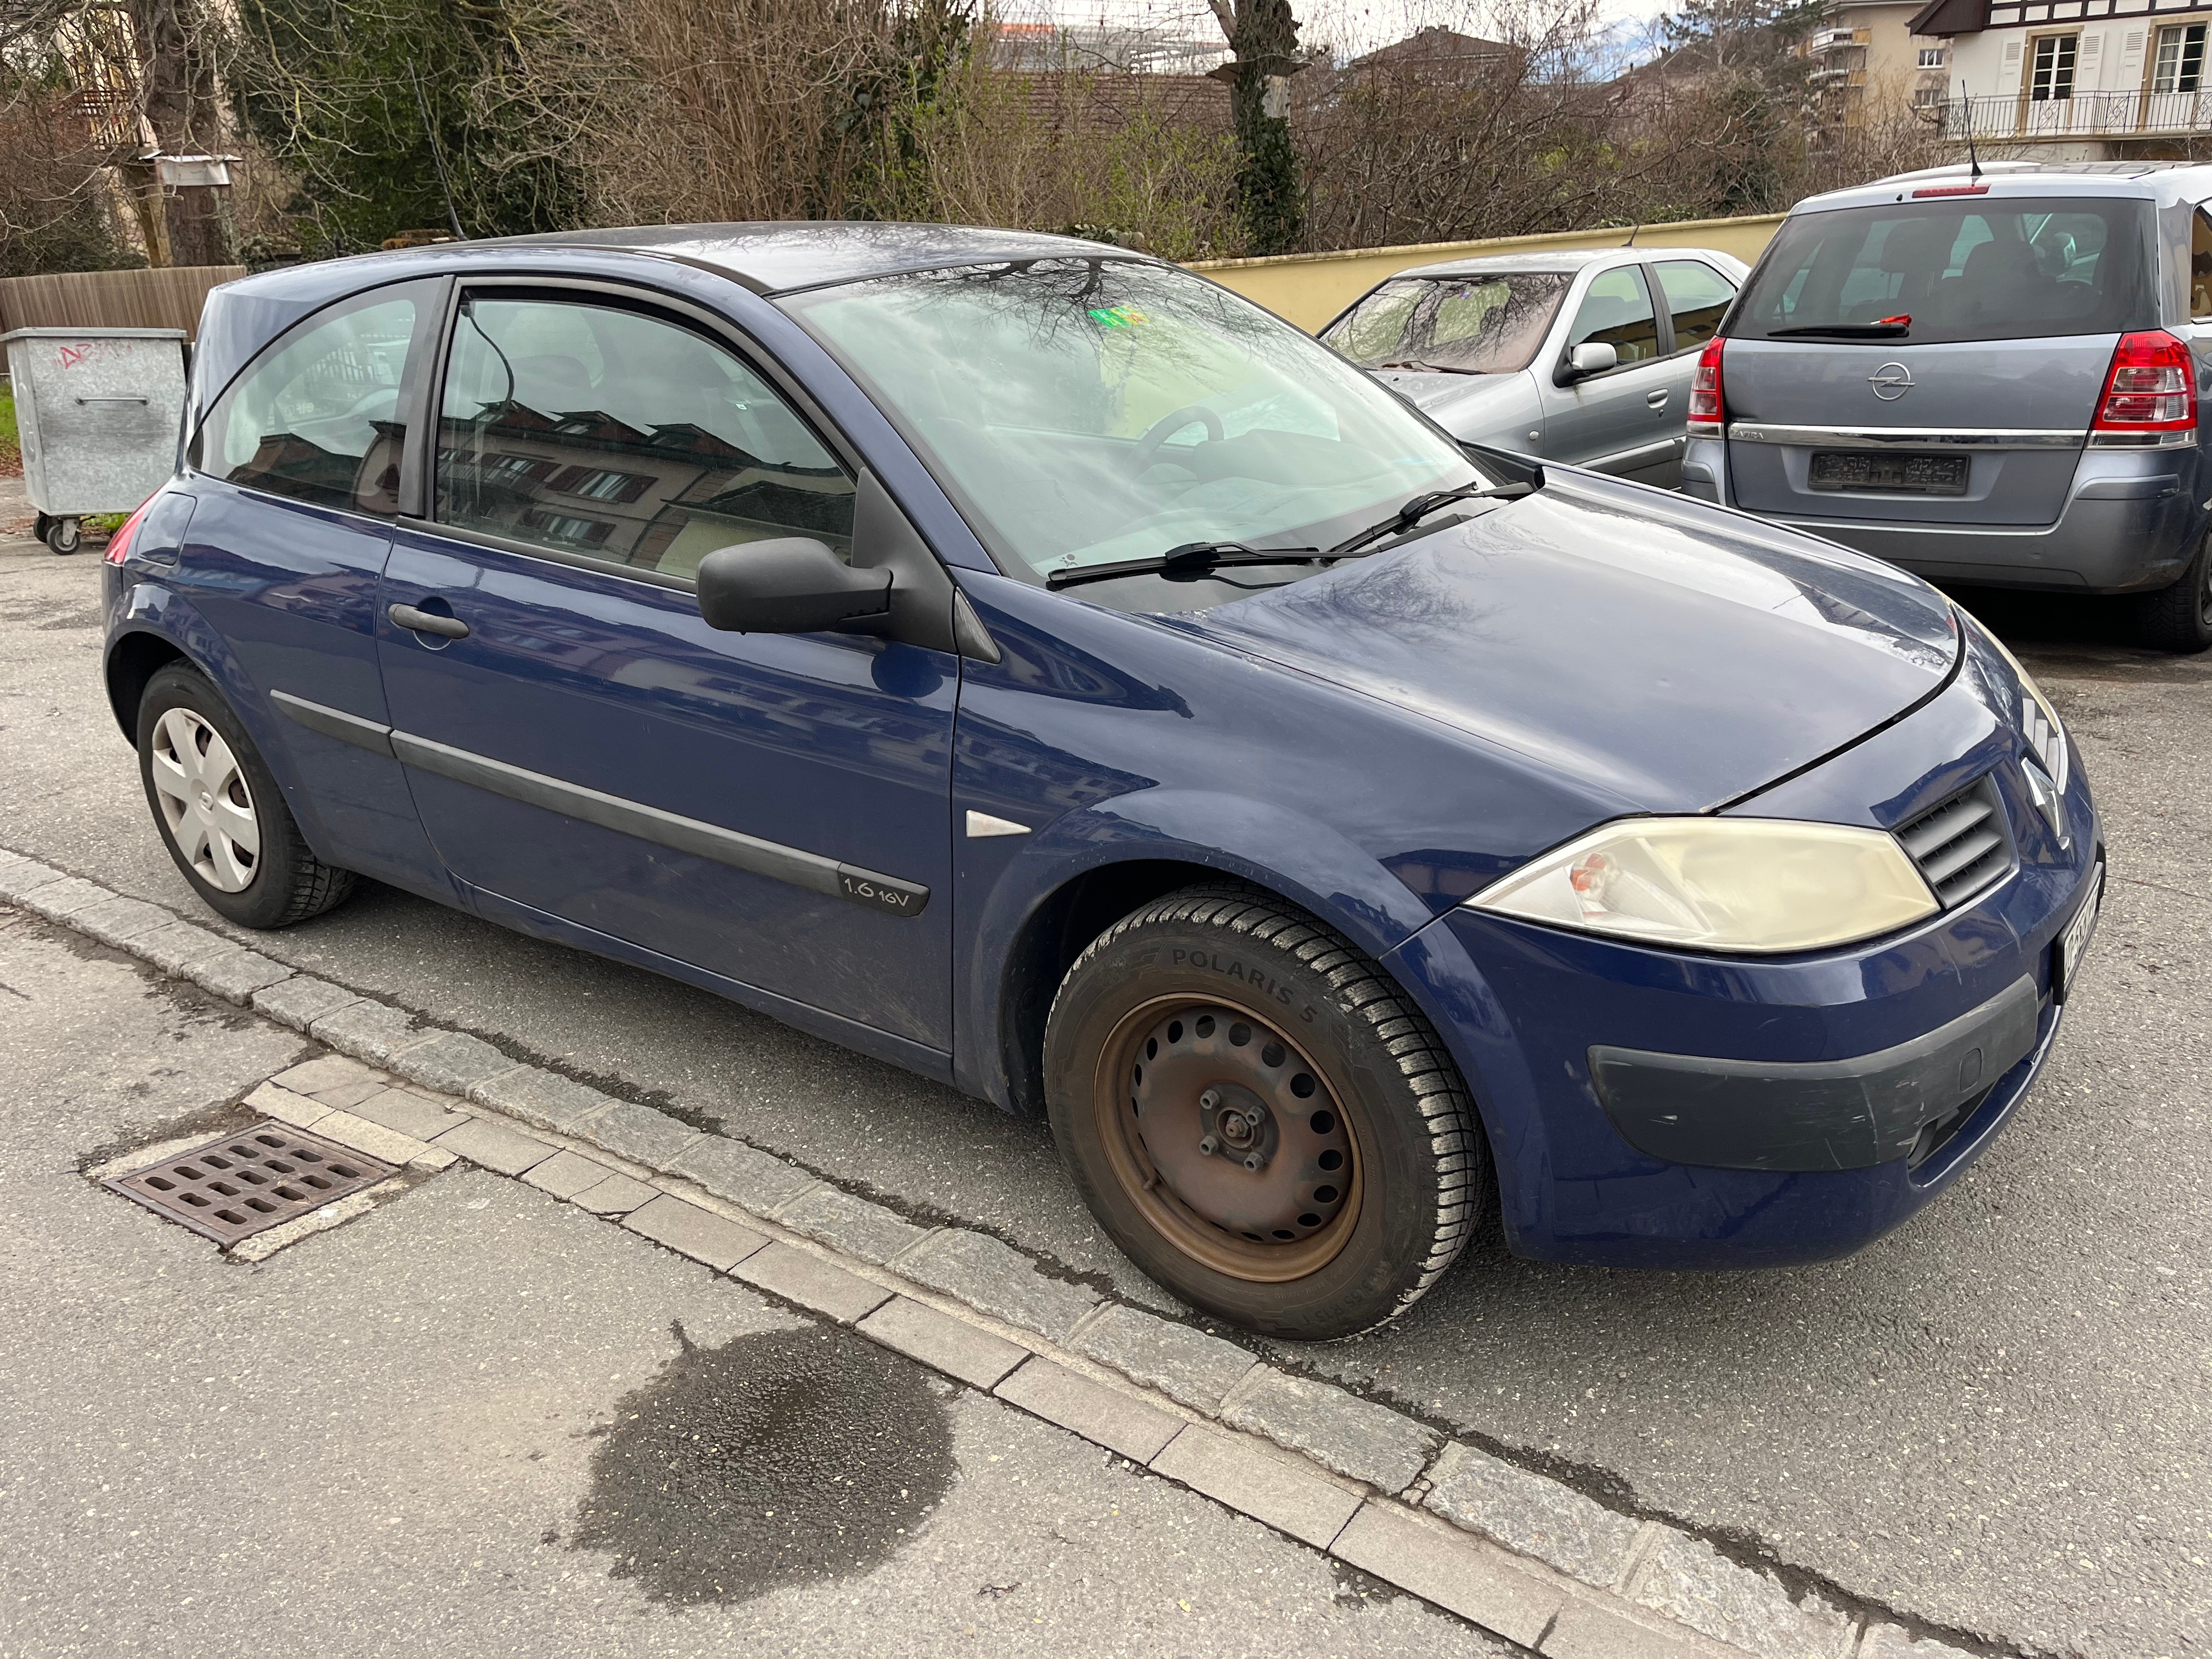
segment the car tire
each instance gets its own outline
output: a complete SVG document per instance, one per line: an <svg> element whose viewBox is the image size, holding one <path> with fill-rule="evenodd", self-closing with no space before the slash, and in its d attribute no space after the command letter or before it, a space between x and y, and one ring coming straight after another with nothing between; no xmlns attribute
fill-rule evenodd
<svg viewBox="0 0 2212 1659"><path fill-rule="evenodd" d="M151 677L140 700L137 729L142 780L157 827L177 866L206 905L231 921L259 930L286 927L325 912L349 896L357 879L353 872L324 864L308 848L266 763L230 707L204 675L182 664L171 664Z"/></svg>
<svg viewBox="0 0 2212 1659"><path fill-rule="evenodd" d="M1197 1308L1252 1331L1301 1340L1346 1338L1399 1316L1442 1276L1488 1209L1492 1182L1487 1144L1468 1093L1434 1028L1379 965L1334 931L1258 888L1212 886L1175 892L1126 917L1088 945L1065 976L1049 1016L1043 1060L1050 1126L1069 1173L1100 1224L1142 1270Z"/></svg>
<svg viewBox="0 0 2212 1659"><path fill-rule="evenodd" d="M2134 599L2133 633L2138 642L2154 648L2191 655L2212 648L2212 533L2207 534L2179 579L2169 586Z"/></svg>

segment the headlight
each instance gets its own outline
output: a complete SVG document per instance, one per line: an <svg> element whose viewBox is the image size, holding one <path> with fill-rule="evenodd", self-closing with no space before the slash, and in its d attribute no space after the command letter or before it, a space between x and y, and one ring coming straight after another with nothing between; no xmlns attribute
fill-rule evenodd
<svg viewBox="0 0 2212 1659"><path fill-rule="evenodd" d="M1723 951L1772 953L1835 947L1887 933L1938 913L1938 902L1898 842L1882 830L1812 822L1694 817L1620 820L1588 833L1466 900L1469 907L1557 926L1653 943Z"/></svg>
<svg viewBox="0 0 2212 1659"><path fill-rule="evenodd" d="M2069 749L2064 729L2053 707L2022 665L1987 626L1970 618L1981 638L2002 656L2013 669L2026 696L2021 713L2023 736L2062 796L2068 787L2069 767Z"/></svg>

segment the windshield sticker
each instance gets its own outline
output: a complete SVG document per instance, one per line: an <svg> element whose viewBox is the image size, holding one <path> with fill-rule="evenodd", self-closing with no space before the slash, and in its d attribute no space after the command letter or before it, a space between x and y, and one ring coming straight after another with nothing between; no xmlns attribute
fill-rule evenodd
<svg viewBox="0 0 2212 1659"><path fill-rule="evenodd" d="M1127 304L1115 307L1089 309L1088 315L1101 325L1109 328L1121 328L1144 324L1150 320L1144 313Z"/></svg>

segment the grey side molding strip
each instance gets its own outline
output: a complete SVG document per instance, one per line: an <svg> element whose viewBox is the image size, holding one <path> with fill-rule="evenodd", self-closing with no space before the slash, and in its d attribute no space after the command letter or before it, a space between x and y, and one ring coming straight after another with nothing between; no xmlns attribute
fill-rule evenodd
<svg viewBox="0 0 2212 1659"><path fill-rule="evenodd" d="M389 757L394 757L391 727L281 691L270 691L270 700L279 710L302 726Z"/></svg>
<svg viewBox="0 0 2212 1659"><path fill-rule="evenodd" d="M902 916L918 916L931 897L928 887L619 798L387 727L281 692L271 692L272 702L290 718L312 730L399 760L408 765L530 805L752 873Z"/></svg>

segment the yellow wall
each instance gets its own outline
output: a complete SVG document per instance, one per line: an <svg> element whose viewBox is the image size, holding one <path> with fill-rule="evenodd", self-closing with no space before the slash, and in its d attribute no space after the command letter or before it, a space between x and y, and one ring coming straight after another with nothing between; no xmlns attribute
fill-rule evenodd
<svg viewBox="0 0 2212 1659"><path fill-rule="evenodd" d="M1189 266L1310 331L1318 330L1377 283L1409 267L1463 257L1609 248L1624 245L1630 231L1618 228L1334 252L1200 262ZM1753 263L1784 217L1775 215L1693 221L1643 226L1636 239L1639 246L1707 247Z"/></svg>

